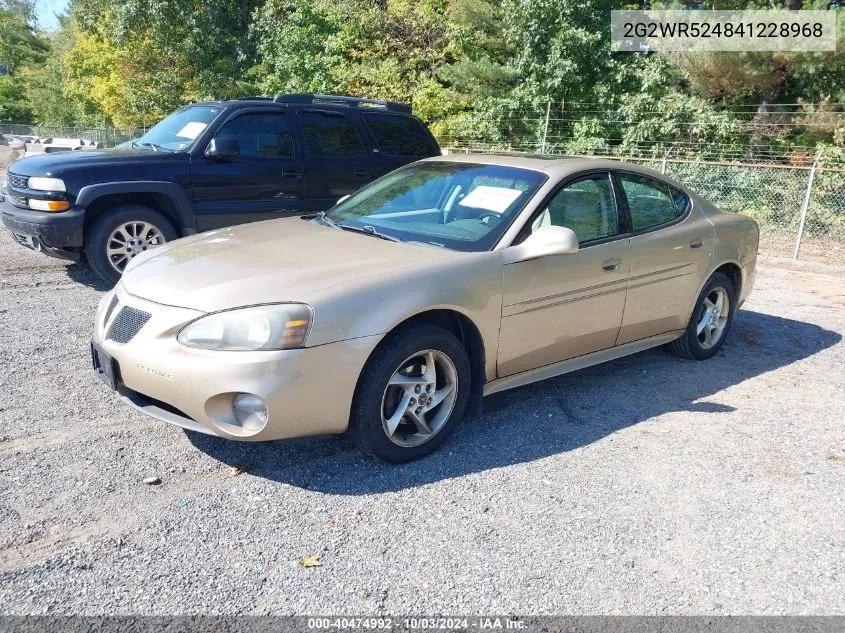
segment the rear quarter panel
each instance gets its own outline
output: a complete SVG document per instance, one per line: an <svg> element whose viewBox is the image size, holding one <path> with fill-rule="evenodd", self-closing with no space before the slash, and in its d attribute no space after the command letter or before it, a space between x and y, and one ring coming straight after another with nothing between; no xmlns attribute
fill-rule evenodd
<svg viewBox="0 0 845 633"><path fill-rule="evenodd" d="M759 244L759 228L755 220L740 214L722 212L711 203L699 199L702 209L715 228L716 239L711 270L707 275L708 279L714 270L725 264L734 264L740 267L742 274L742 280L739 303L743 302L749 295L753 286L756 270L756 263Z"/></svg>

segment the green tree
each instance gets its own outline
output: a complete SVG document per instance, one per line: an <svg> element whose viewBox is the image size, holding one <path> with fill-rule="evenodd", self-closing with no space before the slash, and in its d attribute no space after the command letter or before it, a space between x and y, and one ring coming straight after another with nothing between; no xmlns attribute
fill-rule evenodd
<svg viewBox="0 0 845 633"><path fill-rule="evenodd" d="M0 121L30 122L32 118L32 108L26 97L26 88L21 73L28 64L43 63L49 50L49 43L35 33L33 26L34 20L33 2L27 0L0 0L0 65L6 69L0 80Z"/></svg>

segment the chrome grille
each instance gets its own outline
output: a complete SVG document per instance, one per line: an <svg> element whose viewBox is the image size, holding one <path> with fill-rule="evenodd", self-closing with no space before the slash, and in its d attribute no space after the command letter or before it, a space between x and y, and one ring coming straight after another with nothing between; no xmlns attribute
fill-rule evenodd
<svg viewBox="0 0 845 633"><path fill-rule="evenodd" d="M28 176L22 176L9 173L8 176L8 185L10 188L21 189L27 189L28 180Z"/></svg>
<svg viewBox="0 0 845 633"><path fill-rule="evenodd" d="M134 337L151 317L150 313L126 306L120 310L110 330L109 338L114 341L120 343L126 343Z"/></svg>
<svg viewBox="0 0 845 633"><path fill-rule="evenodd" d="M105 313L105 316L103 321L103 325L107 324L112 313L119 302L117 296L113 296L113 297Z"/></svg>

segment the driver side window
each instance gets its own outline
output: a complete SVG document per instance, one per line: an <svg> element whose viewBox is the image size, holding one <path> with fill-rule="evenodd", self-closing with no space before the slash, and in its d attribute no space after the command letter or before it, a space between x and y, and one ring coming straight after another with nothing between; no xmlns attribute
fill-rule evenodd
<svg viewBox="0 0 845 633"><path fill-rule="evenodd" d="M572 229L578 238L579 244L619 234L617 211L612 187L608 174L588 177L569 184L555 194L544 209L533 221L531 227L532 232L544 226L560 226Z"/></svg>
<svg viewBox="0 0 845 633"><path fill-rule="evenodd" d="M240 155L247 157L260 157L265 158L290 157L294 155L293 141L290 130L284 115L280 113L249 113L238 116L227 122L217 133L217 138L232 138L238 143Z"/></svg>

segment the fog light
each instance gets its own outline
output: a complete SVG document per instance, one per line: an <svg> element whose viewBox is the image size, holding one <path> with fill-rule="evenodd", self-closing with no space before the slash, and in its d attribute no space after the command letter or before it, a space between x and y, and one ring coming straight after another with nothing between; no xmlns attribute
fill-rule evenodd
<svg viewBox="0 0 845 633"><path fill-rule="evenodd" d="M240 426L246 430L253 431L258 431L262 429L266 423L268 418L268 414L266 406L262 398L253 394L241 393L234 396L232 403L234 415L237 422Z"/></svg>

